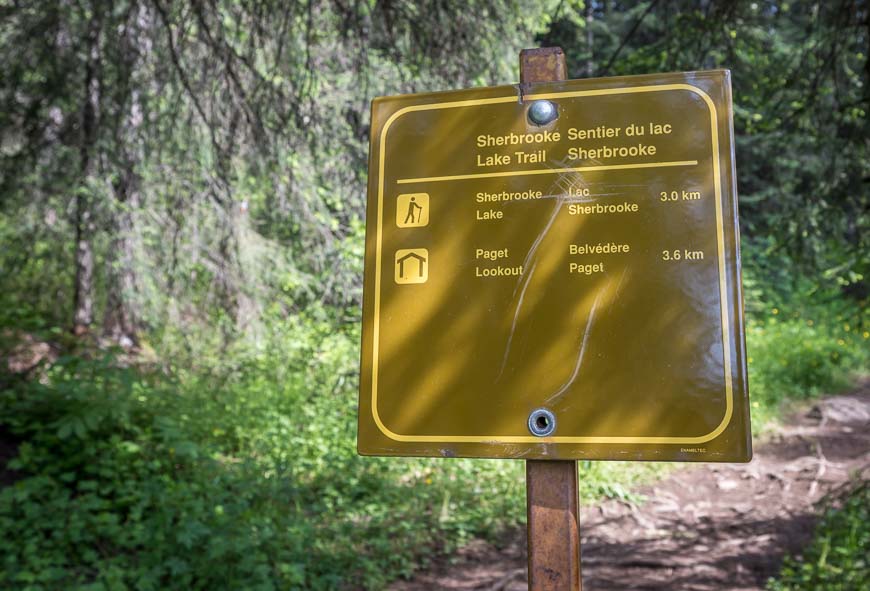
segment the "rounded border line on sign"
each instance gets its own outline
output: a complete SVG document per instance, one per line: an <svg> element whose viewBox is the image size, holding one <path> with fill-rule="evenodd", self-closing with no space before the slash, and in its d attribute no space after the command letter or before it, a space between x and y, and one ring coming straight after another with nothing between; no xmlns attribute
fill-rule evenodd
<svg viewBox="0 0 870 591"><path fill-rule="evenodd" d="M414 105L402 108L388 118L381 132L379 149L375 284L375 291L372 368L372 415L378 429L390 439L402 442L503 443L552 443L655 444L662 443L685 444L697 444L709 442L719 436L727 427L733 415L733 390L730 351L730 334L726 306L727 298L725 266L721 176L719 161L718 114L715 104L706 92L691 84L650 85L634 87L560 92L524 95L524 100L548 99L564 97L595 96L674 90L685 90L700 96L708 106L711 118L711 130L713 149L713 163L718 255L724 372L726 396L726 408L722 421L714 430L705 435L694 437L664 437L660 436L642 437L614 436L557 436L545 437L523 436L473 436L401 435L390 430L381 420L377 408L378 359L379 355L381 259L383 212L385 146L387 131L398 118L406 113L418 111L517 102L517 95L485 99L475 99L443 103Z"/></svg>

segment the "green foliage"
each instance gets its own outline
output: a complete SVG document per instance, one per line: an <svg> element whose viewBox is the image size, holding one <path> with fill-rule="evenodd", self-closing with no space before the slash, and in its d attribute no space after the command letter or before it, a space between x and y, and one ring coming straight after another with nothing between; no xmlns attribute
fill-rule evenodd
<svg viewBox="0 0 870 591"><path fill-rule="evenodd" d="M746 259L743 282L746 293L746 331L750 393L753 422L757 430L779 414L783 403L808 399L823 393L836 391L847 386L855 373L867 372L870 367L870 308L842 297L838 284L811 279L795 271L794 263L780 254L773 255L750 244L744 251Z"/></svg>
<svg viewBox="0 0 870 591"><path fill-rule="evenodd" d="M0 326L32 331L44 330L61 325L71 314L71 303L65 296L69 290L71 278L65 271L72 263L71 251L72 243L65 241L57 219L53 214L42 220L35 214L23 214L17 219L0 214L0 269ZM22 226L38 228L36 235L26 235L20 231ZM42 289L34 290L33 285L42 285Z"/></svg>
<svg viewBox="0 0 870 591"><path fill-rule="evenodd" d="M772 308L768 320L751 320L747 330L747 345L749 354L750 390L754 417L760 425L778 413L779 405L785 401L808 399L822 393L836 391L850 384L851 373L858 369L868 367L870 343L867 332L853 327L847 322L837 322L836 318L824 319L822 310L805 317L798 313L792 314L790 318L778 319L788 311Z"/></svg>
<svg viewBox="0 0 870 591"><path fill-rule="evenodd" d="M453 4L435 0L349 3L327 0L238 3L112 2L90 0L73 3L0 3L0 198L0 237L17 248L0 253L0 291L28 295L41 316L70 324L75 295L94 297L94 328L104 328L101 316L123 311L137 330L161 330L183 319L211 327L218 315L226 316L222 329L230 338L258 323L261 302L276 302L289 311L323 299L344 307L361 302L358 260L343 255L362 244L370 99L375 96L515 81L517 52L547 25L556 1L476 0ZM81 260L73 258L77 239L94 260L93 283L74 287Z"/></svg>
<svg viewBox="0 0 870 591"><path fill-rule="evenodd" d="M866 482L859 484L841 507L829 509L818 526L812 544L799 556L787 558L778 578L769 582L767 587L768 591L853 591L870 588L870 529L866 526L870 518L870 487Z"/></svg>
<svg viewBox="0 0 870 591"><path fill-rule="evenodd" d="M791 256L790 264L782 273L797 269L823 283L831 283L866 305L870 275L870 137L870 56L866 41L870 31L866 2L778 2L747 0L720 2L631 0L593 3L592 20L586 27L559 12L541 41L565 48L572 78L724 68L731 69L734 95L734 115L742 234L761 249Z"/></svg>
<svg viewBox="0 0 870 591"><path fill-rule="evenodd" d="M35 379L7 376L0 398L0 428L20 441L19 455L10 465L22 478L0 492L0 587L12 589L310 589L383 588L390 580L410 573L434 553L452 551L475 535L493 539L525 518L523 471L521 462L451 459L361 458L355 451L357 329L336 330L337 322L325 313L273 318L257 344L239 342L219 352L202 344L186 358L181 346L167 369L125 367L117 354L65 356L36 372ZM836 387L849 371L866 365L869 333L840 324L836 315L801 316L780 308L754 312L748 333L754 421L775 416L780 403ZM657 464L582 462L581 494L586 502L605 496L640 501L630 488L667 467Z"/></svg>
<svg viewBox="0 0 870 591"><path fill-rule="evenodd" d="M13 380L0 398L0 424L22 442L19 455L9 466L24 477L0 492L0 587L11 589L303 589L382 588L391 578L410 572L428 552L450 550L474 535L494 535L519 519L524 509L522 471L518 463L494 462L371 459L358 457L355 448L355 335L333 331L327 324L297 319L273 327L283 340L259 351L234 351L232 366L213 362L213 367L167 375L122 367L113 354L89 361L81 357L61 357L36 381Z"/></svg>

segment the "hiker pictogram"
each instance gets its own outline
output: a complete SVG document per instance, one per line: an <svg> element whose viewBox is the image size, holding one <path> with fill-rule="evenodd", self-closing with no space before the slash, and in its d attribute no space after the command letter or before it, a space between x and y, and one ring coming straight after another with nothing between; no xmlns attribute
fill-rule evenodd
<svg viewBox="0 0 870 591"><path fill-rule="evenodd" d="M401 228L427 226L429 221L429 195L426 193L418 193L414 194L400 194L397 199L396 222L397 226Z"/></svg>
<svg viewBox="0 0 870 591"><path fill-rule="evenodd" d="M406 284L425 283L428 279L428 268L429 260L428 250L424 248L417 248L415 249L401 249L396 251L395 258L395 281L399 284Z"/></svg>
<svg viewBox="0 0 870 591"><path fill-rule="evenodd" d="M422 207L416 204L416 197L411 197L409 202L408 211L404 221L405 224L411 224L418 223L419 215L415 210L423 211Z"/></svg>

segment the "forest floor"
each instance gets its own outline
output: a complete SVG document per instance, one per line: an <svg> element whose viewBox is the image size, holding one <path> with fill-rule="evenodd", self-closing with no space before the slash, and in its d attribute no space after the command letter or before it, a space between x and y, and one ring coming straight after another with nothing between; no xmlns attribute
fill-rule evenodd
<svg viewBox="0 0 870 591"><path fill-rule="evenodd" d="M638 491L644 500L639 505L611 499L583 509L581 518L583 591L648 590L712 591L717 590L747 591L764 589L767 580L778 573L784 555L800 552L811 540L821 501L834 497L854 478L870 478L870 381L865 381L853 393L825 398L787 418L756 446L754 459L748 464L709 464L684 468ZM513 531L499 548L480 541L468 545L456 555L440 559L426 572L418 573L413 580L394 583L390 591L526 591L526 531Z"/></svg>

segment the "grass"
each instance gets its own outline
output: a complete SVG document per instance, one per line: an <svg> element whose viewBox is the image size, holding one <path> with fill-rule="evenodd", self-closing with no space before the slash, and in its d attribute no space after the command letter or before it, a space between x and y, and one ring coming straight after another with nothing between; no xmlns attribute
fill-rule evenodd
<svg viewBox="0 0 870 591"><path fill-rule="evenodd" d="M870 359L870 316L865 309L861 315L830 312L819 308L807 310L797 307L793 309L772 307L768 313L750 318L747 328L747 342L751 409L754 434L762 431L782 414L783 406L842 390L854 383L857 374L866 373Z"/></svg>
<svg viewBox="0 0 870 591"><path fill-rule="evenodd" d="M815 531L813 542L802 554L786 558L779 577L768 583L767 590L772 591L855 591L870 588L870 529L867 524L870 519L870 485L866 482L858 482L841 506L830 506Z"/></svg>

